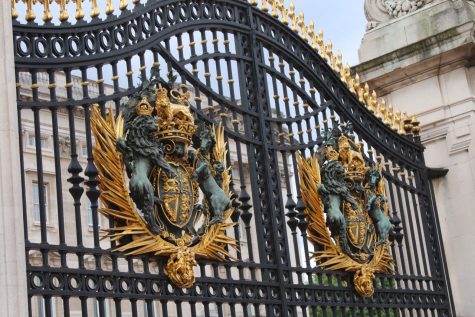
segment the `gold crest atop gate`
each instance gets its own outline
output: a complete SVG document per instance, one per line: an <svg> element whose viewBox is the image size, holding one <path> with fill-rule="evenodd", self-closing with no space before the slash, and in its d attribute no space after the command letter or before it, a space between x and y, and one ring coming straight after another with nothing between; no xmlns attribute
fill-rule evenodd
<svg viewBox="0 0 475 317"><path fill-rule="evenodd" d="M299 174L302 198L307 207L306 214L309 224L308 231L309 239L315 244L319 245L321 249L313 254L319 266L332 270L342 270L354 272L353 283L358 294L364 298L371 298L374 293L373 279L375 273L389 273L393 271L393 259L390 252L388 239L392 226L388 217L388 209L384 193L384 182L378 164L371 161L364 156L360 145L353 141L351 124L346 124L328 131L325 136L324 145L319 149L319 153L308 159L298 157Z"/></svg>
<svg viewBox="0 0 475 317"><path fill-rule="evenodd" d="M235 240L226 235L226 230L236 224L229 221L232 211L229 188L230 178L229 169L226 165L226 144L224 140L224 129L220 126L215 128L203 123L196 124L188 103L189 94L176 90L169 90L161 85L157 79L147 81L147 86L133 96L124 111L115 118L110 109L104 119L97 105L92 106L92 128L95 139L94 160L99 172L101 199L104 206L99 211L114 220L114 226L108 230L108 237L119 244L115 251L122 251L129 255L150 254L169 257L164 272L175 285L181 288L191 287L195 281L193 268L198 258L206 258L220 261L232 257L226 247L236 247ZM149 89L155 84L157 89Z"/></svg>

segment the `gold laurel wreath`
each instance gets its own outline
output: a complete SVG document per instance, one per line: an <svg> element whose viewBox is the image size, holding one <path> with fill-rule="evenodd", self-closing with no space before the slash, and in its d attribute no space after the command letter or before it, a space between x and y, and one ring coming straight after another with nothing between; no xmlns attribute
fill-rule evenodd
<svg viewBox="0 0 475 317"><path fill-rule="evenodd" d="M150 231L140 215L136 210L135 205L130 196L124 172L124 164L122 154L117 150L116 142L119 137L123 137L124 129L124 120L120 113L115 120L111 109L109 109L105 117L102 117L98 104L93 104L91 108L91 126L95 141L93 152L94 161L99 173L99 181L100 199L104 206L98 210L102 214L113 219L122 224L106 230L107 233L104 238L109 238L119 244L122 238L130 237L132 241L118 246L113 251L123 251L128 255L136 255L150 253L159 256L169 256L178 252L180 247L165 240ZM228 250L228 246L237 250L236 241L226 235L226 230L233 227L236 223L228 222L234 209L231 208L224 212L222 222L208 227L200 242L189 249L198 257L221 261L226 258L234 259ZM216 144L214 151L216 158L226 164L226 143L224 139L224 129L219 125L215 130ZM223 189L229 196L230 168L225 167L223 174Z"/></svg>
<svg viewBox="0 0 475 317"><path fill-rule="evenodd" d="M312 256L322 268L333 270L343 270L357 273L354 280L357 291L364 297L371 297L373 293L360 290L359 276L364 273L371 281L374 273L390 273L394 271L392 263L393 259L389 249L389 243L377 245L373 257L369 263L365 264L359 263L343 252L339 248L331 236L329 229L327 228L324 210L324 206L318 190L318 184L321 184L320 167L316 154L308 160L298 155L297 160L302 198L307 208L305 211L309 224L307 231L308 233L308 238L311 242L320 246L322 250L313 253ZM382 180L378 187L378 193L384 194L384 181ZM387 206L384 213L388 213Z"/></svg>

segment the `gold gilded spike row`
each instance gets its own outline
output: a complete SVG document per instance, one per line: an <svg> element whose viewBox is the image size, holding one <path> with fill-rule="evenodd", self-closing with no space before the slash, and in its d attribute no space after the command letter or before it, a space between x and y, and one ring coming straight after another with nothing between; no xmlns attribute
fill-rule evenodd
<svg viewBox="0 0 475 317"><path fill-rule="evenodd" d="M54 17L52 12L58 12L59 14L58 19L62 22L67 21L70 15L66 6L69 3L75 3L75 11L74 16L77 21L82 20L86 15L84 8L84 2L90 2L90 17L95 18L100 15L100 10L98 4L98 0L11 0L11 14L13 19L17 19L19 16L17 5L20 1L27 5L23 16L27 22L34 21L36 17L34 5L39 4L42 6L43 11L42 20L45 22L50 22ZM109 15L113 13L115 9L111 0L106 0L105 14ZM119 5L119 9L123 11L128 7L129 1L127 0L120 0ZM134 0L131 2L135 5L140 4L140 0ZM55 5L58 10L51 10Z"/></svg>
<svg viewBox="0 0 475 317"><path fill-rule="evenodd" d="M288 6L285 5L285 0L248 0L252 5L280 20L283 24L287 25L303 39L309 43L339 76L348 88L362 104L386 125L396 132L402 135L410 134L413 135L418 135L420 131L420 122L414 117L404 117L399 109L395 108L392 104L387 105L387 101L378 97L375 91L370 89L368 83L362 83L359 74L352 75L350 65L344 64L341 51L338 51L336 55L333 50L333 45L331 41L324 41L323 30L315 31L315 21L310 21L307 25L303 12L297 13L295 4L292 0ZM411 119L411 132L404 127L409 124L403 122ZM415 131L412 130L413 122L415 122Z"/></svg>

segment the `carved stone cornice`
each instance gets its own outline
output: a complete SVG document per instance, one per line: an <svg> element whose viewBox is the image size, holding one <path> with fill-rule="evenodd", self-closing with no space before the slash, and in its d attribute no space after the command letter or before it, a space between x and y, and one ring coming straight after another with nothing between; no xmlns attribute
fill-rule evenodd
<svg viewBox="0 0 475 317"><path fill-rule="evenodd" d="M386 22L392 19L401 17L418 10L430 3L437 1L438 0L365 0L364 8L366 17L368 21L367 30L371 30L377 26L381 23Z"/></svg>

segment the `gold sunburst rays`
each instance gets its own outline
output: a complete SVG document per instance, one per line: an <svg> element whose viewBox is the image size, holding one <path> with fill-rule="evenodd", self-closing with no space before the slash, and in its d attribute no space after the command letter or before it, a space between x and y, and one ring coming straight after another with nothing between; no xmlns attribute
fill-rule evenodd
<svg viewBox="0 0 475 317"><path fill-rule="evenodd" d="M112 110L107 111L105 118L102 116L98 105L91 105L91 125L95 141L93 152L94 160L99 173L98 178L100 182L99 187L101 194L100 198L105 207L98 209L102 214L115 220L115 224L112 228L105 230L105 237L119 244L113 251L122 252L127 255L153 254L157 256L171 256L183 251L183 246L178 246L165 240L161 236L153 234L142 219L129 195L124 169L123 157L118 151L116 145L117 138L122 137L124 132L123 128L124 122L123 117L119 114L115 119ZM237 241L225 233L237 224L230 221L233 211L233 207L223 213L224 222L213 225L207 229L198 243L187 251L188 256L192 255L198 258L206 258L219 261L226 259L234 260L230 250L233 249L238 252ZM225 162L227 153L223 127L219 124L215 129L216 146L213 150L216 157ZM223 189L229 196L230 170L225 164L225 169L222 176L223 180ZM131 238L129 243L120 244L126 237ZM183 286L190 286L186 282Z"/></svg>

